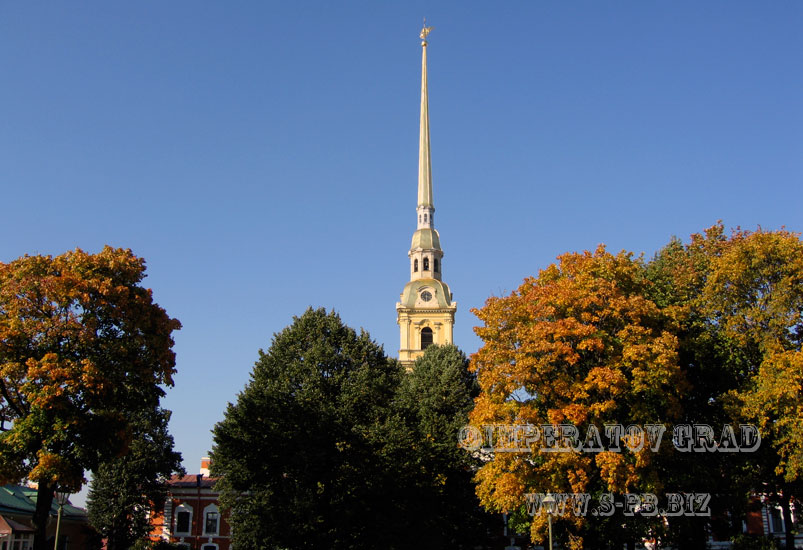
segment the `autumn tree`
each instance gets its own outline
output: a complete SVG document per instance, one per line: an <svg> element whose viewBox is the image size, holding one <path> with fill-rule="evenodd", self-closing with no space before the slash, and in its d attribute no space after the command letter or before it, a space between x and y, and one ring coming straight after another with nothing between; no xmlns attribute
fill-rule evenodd
<svg viewBox="0 0 803 550"><path fill-rule="evenodd" d="M712 272L730 241L720 223L692 236L687 244L674 237L647 265L648 277L652 284L646 294L676 322L675 330L679 343L678 361L691 388L684 395L680 422L687 424L706 424L715 428L718 437L724 426L749 422L744 416L734 414L731 394L749 383L751 371L743 349L712 317L706 293ZM694 548L706 548L709 525L721 537L741 531L751 492L756 488L758 456L768 452L764 444L756 453L673 453L663 466L665 476L675 491L702 492L712 495L710 504L714 514L711 520L685 516L670 518L670 528L662 540L673 545Z"/></svg>
<svg viewBox="0 0 803 550"><path fill-rule="evenodd" d="M566 254L536 277L527 279L511 296L490 298L482 309L474 311L485 326L476 329L484 344L471 360L482 390L471 416L473 425L551 425L570 424L583 434L607 424L640 425L670 423L680 417L683 391L689 386L677 362L678 346L671 319L644 294L649 284L643 262L626 253L612 254L600 247L594 253ZM478 493L485 507L498 511L515 511L525 506L525 493L550 492L587 493L664 492L663 480L655 465L658 453L653 453L649 445L621 445L619 453L607 446L599 452L541 452L540 441L529 453L499 452L478 472ZM561 532L568 533L568 545L573 548L604 547L617 539L622 542L633 535L620 530L619 524L609 522L601 528L590 525L585 517L564 514ZM545 539L546 517L536 515L531 526L533 539Z"/></svg>
<svg viewBox="0 0 803 550"><path fill-rule="evenodd" d="M749 380L737 393L743 403L745 416L759 423L763 434L770 439L778 454L776 469L786 482L797 481L803 474L803 369L803 244L797 235L786 231L769 232L760 230L756 232L735 231L710 273L704 292L707 309L712 318L738 346L747 361Z"/></svg>
<svg viewBox="0 0 803 550"><path fill-rule="evenodd" d="M770 232L760 229L754 232L739 230L734 231L712 263L703 292L705 311L714 326L733 342L740 355L738 370L745 382L729 392L726 401L730 413L736 419L757 424L764 440L763 448L751 458L755 474L755 490L766 493L782 507L786 531L786 548L795 547L790 502L803 496L803 353L803 246L798 235L784 230Z"/></svg>
<svg viewBox="0 0 803 550"><path fill-rule="evenodd" d="M78 249L59 256L26 256L0 266L0 476L3 482L15 482L25 478L38 483L34 548L44 550L46 525L55 488L77 491L84 482L84 470L94 470L108 458L124 452L133 435L132 415L140 411L155 411L164 392L163 387L172 385L175 361L171 334L181 326L153 301L151 291L140 285L145 275L145 262L127 250L105 247L99 254L88 254Z"/></svg>
<svg viewBox="0 0 803 550"><path fill-rule="evenodd" d="M167 494L167 481L174 472L183 473L180 454L173 449L174 441L168 431L169 411L159 408L152 411L143 411L133 415L131 437L127 452L103 462L93 474L87 501L87 507L90 524L104 537L107 550L126 550L150 533L149 514L161 510Z"/></svg>
<svg viewBox="0 0 803 550"><path fill-rule="evenodd" d="M712 506L728 511L737 523L751 491L768 493L783 505L787 528L791 528L789 501L800 494L803 375L801 356L803 297L803 246L798 235L784 231L733 231L729 237L720 223L693 237L687 245L675 238L648 263L624 253L613 256L601 248L594 253L568 254L507 297L491 298L477 314L485 325L477 329L485 344L472 361L483 390L471 420L476 424L572 424L583 434L591 424L699 423L722 427L727 424L754 423L761 428L762 444L756 452L705 454L668 452L632 453L625 444L622 453L544 453L534 447L531 453L500 453L479 472L479 494L487 506L500 510L521 510L521 494L537 491L584 492L638 490L660 494L664 490L706 492L712 495ZM604 519L564 517L561 521L573 547L604 547L605 540L617 540ZM663 540L684 548L705 548L706 519L681 517L671 519ZM638 527L631 536L660 528L646 521L641 527L629 518L627 524ZM533 536L543 538L543 517L532 520Z"/></svg>
<svg viewBox="0 0 803 550"><path fill-rule="evenodd" d="M687 246L676 240L660 251L649 267L658 295L680 321L685 369L695 389L686 401L684 408L690 421L748 423L759 425L763 443L756 452L728 457L721 467L719 495L727 495L733 505L743 504L748 490L766 494L783 507L787 532L787 545L792 544L792 523L789 508L790 498L800 498L801 416L800 400L802 389L800 368L803 300L803 246L798 235L784 230L751 232L737 229L728 236L720 223L699 234L694 234ZM711 481L717 457L711 457L705 461ZM741 511L730 506L731 517L738 519Z"/></svg>

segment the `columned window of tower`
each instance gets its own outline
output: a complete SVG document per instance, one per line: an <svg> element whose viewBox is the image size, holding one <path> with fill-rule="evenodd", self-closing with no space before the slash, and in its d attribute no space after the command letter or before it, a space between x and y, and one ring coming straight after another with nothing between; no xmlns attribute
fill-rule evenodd
<svg viewBox="0 0 803 550"><path fill-rule="evenodd" d="M426 256L423 260L423 271L429 271L429 258L427 257Z"/></svg>
<svg viewBox="0 0 803 550"><path fill-rule="evenodd" d="M433 344L433 333L431 328L426 327L421 330L421 349L424 350L428 347Z"/></svg>
<svg viewBox="0 0 803 550"><path fill-rule="evenodd" d="M418 272L418 259L414 259L413 271L416 272Z"/></svg>
<svg viewBox="0 0 803 550"><path fill-rule="evenodd" d="M434 272L438 273L439 271L439 261L436 257L436 259L434 259Z"/></svg>

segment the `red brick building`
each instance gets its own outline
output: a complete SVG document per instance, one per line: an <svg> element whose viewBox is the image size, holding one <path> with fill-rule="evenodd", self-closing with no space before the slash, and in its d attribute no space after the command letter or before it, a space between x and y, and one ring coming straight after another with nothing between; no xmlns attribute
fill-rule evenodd
<svg viewBox="0 0 803 550"><path fill-rule="evenodd" d="M209 458L204 458L201 462L201 473L183 476L174 476L169 482L169 495L165 502L163 512L151 516L151 539L160 539L184 546L189 550L229 550L231 542L230 528L226 520L220 512L218 498L218 493L213 489L217 479L209 477Z"/></svg>

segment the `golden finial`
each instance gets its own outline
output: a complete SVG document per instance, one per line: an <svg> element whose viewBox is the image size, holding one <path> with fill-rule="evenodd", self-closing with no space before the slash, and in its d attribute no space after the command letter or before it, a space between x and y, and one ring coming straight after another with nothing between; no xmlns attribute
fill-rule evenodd
<svg viewBox="0 0 803 550"><path fill-rule="evenodd" d="M420 34L420 38L423 40L422 45L426 45L426 41L428 34L432 31L434 27L427 27L426 24L426 18L424 18L423 27Z"/></svg>

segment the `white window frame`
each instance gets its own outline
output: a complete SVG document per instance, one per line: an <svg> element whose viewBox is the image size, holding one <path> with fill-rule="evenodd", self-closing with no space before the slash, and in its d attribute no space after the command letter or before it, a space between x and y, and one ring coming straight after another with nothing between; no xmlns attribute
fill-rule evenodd
<svg viewBox="0 0 803 550"><path fill-rule="evenodd" d="M220 512L218 508L215 504L210 504L204 508L203 513L203 536L219 536L221 528L221 517ZM213 532L207 531L207 516L209 513L213 513L217 514L217 529Z"/></svg>

